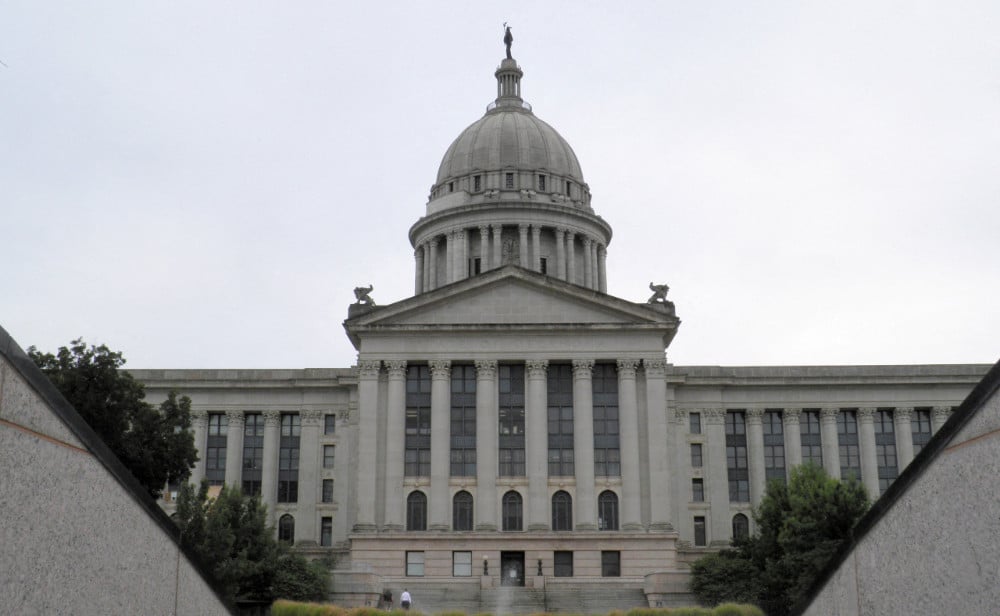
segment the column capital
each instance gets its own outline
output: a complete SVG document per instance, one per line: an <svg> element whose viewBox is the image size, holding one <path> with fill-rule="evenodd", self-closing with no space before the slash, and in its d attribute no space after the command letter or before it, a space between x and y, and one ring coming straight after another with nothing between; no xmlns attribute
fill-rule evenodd
<svg viewBox="0 0 1000 616"><path fill-rule="evenodd" d="M665 377L667 364L666 360L663 358L651 358L642 360L643 369L648 377L660 378Z"/></svg>
<svg viewBox="0 0 1000 616"><path fill-rule="evenodd" d="M405 378L407 366L407 360L386 360L384 363L390 379L397 378Z"/></svg>
<svg viewBox="0 0 1000 616"><path fill-rule="evenodd" d="M668 420L680 424L686 423L688 419L688 415L689 411L686 409L681 409L675 408L671 414L668 410Z"/></svg>
<svg viewBox="0 0 1000 616"><path fill-rule="evenodd" d="M636 359L617 359L617 366L619 379L625 378L628 379L635 379L636 373L636 369L640 361Z"/></svg>
<svg viewBox="0 0 1000 616"><path fill-rule="evenodd" d="M893 412L894 422L908 422L911 420L914 409L913 407L896 407Z"/></svg>
<svg viewBox="0 0 1000 616"><path fill-rule="evenodd" d="M435 236L427 240L426 244L430 247L436 249L438 246L440 242L440 236Z"/></svg>
<svg viewBox="0 0 1000 616"><path fill-rule="evenodd" d="M526 363L526 369L529 378L545 378L547 374L548 360L528 360Z"/></svg>
<svg viewBox="0 0 1000 616"><path fill-rule="evenodd" d="M603 257L605 255L607 250L606 246L602 243L598 242L598 255Z"/></svg>
<svg viewBox="0 0 1000 616"><path fill-rule="evenodd" d="M422 259L423 257L423 245L418 245L414 250L414 255L415 259Z"/></svg>
<svg viewBox="0 0 1000 616"><path fill-rule="evenodd" d="M592 370L595 362L591 359L577 359L572 361L574 379L590 379L592 375Z"/></svg>
<svg viewBox="0 0 1000 616"><path fill-rule="evenodd" d="M556 237L561 239L566 233L567 229L559 227L556 227L554 230Z"/></svg>
<svg viewBox="0 0 1000 616"><path fill-rule="evenodd" d="M498 363L496 360L477 360L474 362L478 378L489 379L495 379Z"/></svg>
<svg viewBox="0 0 1000 616"><path fill-rule="evenodd" d="M194 426L199 428L203 428L207 427L208 419L208 414L207 410L199 409L192 409L190 412L191 421Z"/></svg>
<svg viewBox="0 0 1000 616"><path fill-rule="evenodd" d="M761 407L754 407L752 408L748 408L746 412L746 418L748 424L761 424L763 415L765 411L765 409Z"/></svg>
<svg viewBox="0 0 1000 616"><path fill-rule="evenodd" d="M237 410L230 410L226 412L228 423L230 428L237 427L243 428L245 422L245 416L243 411Z"/></svg>
<svg viewBox="0 0 1000 616"><path fill-rule="evenodd" d="M529 228L529 224L521 223L523 224L518 224L518 229L521 234L527 234Z"/></svg>
<svg viewBox="0 0 1000 616"><path fill-rule="evenodd" d="M584 235L582 241L583 244L586 249L589 249L594 240L588 236Z"/></svg>
<svg viewBox="0 0 1000 616"><path fill-rule="evenodd" d="M934 417L942 421L946 421L950 416L952 411L952 407L948 406L936 406L932 408Z"/></svg>
<svg viewBox="0 0 1000 616"><path fill-rule="evenodd" d="M871 422L877 409L876 407L862 407L858 409L857 413L860 420L865 421Z"/></svg>
<svg viewBox="0 0 1000 616"><path fill-rule="evenodd" d="M799 425L800 417L802 410L801 408L784 408L783 411L783 421L790 425Z"/></svg>
<svg viewBox="0 0 1000 616"><path fill-rule="evenodd" d="M821 423L826 422L836 422L839 416L840 412L840 407L826 407L821 409L820 413L821 415Z"/></svg>
<svg viewBox="0 0 1000 616"><path fill-rule="evenodd" d="M482 224L477 227L481 235L485 235L488 234L489 230L489 225L487 224Z"/></svg>
<svg viewBox="0 0 1000 616"><path fill-rule="evenodd" d="M464 240L466 233L464 228L459 228L454 231L455 236L458 241Z"/></svg>
<svg viewBox="0 0 1000 616"><path fill-rule="evenodd" d="M431 360L429 363L432 379L446 379L450 378L451 368L451 360Z"/></svg>
<svg viewBox="0 0 1000 616"><path fill-rule="evenodd" d="M280 424L281 415L280 411L272 410L268 410L262 412L264 419L265 423L265 427L278 427Z"/></svg>
<svg viewBox="0 0 1000 616"><path fill-rule="evenodd" d="M322 411L314 410L305 410L300 413L301 417L301 423L302 427L319 427L322 422L324 413Z"/></svg>
<svg viewBox="0 0 1000 616"><path fill-rule="evenodd" d="M725 425L726 409L722 408L704 408L695 410L699 412L706 418L706 424L713 425Z"/></svg>
<svg viewBox="0 0 1000 616"><path fill-rule="evenodd" d="M358 359L357 367L359 378L366 379L373 379L378 377L381 366L381 360L362 360Z"/></svg>
<svg viewBox="0 0 1000 616"><path fill-rule="evenodd" d="M494 223L494 224L489 225L492 229L495 235L496 234L500 234L502 230L503 225L498 223Z"/></svg>

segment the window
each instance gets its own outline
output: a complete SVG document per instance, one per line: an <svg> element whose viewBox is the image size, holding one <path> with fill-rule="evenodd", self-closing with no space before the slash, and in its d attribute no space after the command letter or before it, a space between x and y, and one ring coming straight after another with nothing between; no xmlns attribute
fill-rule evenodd
<svg viewBox="0 0 1000 616"><path fill-rule="evenodd" d="M294 519L291 515L285 514L280 517L278 527L278 540L290 544L294 544L294 528L295 524Z"/></svg>
<svg viewBox="0 0 1000 616"><path fill-rule="evenodd" d="M619 421L617 368L615 364L607 363L597 363L593 369L592 385L594 436L594 451L595 477L620 477Z"/></svg>
<svg viewBox="0 0 1000 616"><path fill-rule="evenodd" d="M568 531L572 530L572 498L566 491L557 491L552 498L552 530L557 531Z"/></svg>
<svg viewBox="0 0 1000 616"><path fill-rule="evenodd" d="M851 410L847 411L841 410L838 415L838 437L839 455L841 467L841 478L846 480L851 477L860 480L860 458L856 411Z"/></svg>
<svg viewBox="0 0 1000 616"><path fill-rule="evenodd" d="M547 273L547 258L541 256L540 261L540 273L545 274Z"/></svg>
<svg viewBox="0 0 1000 616"><path fill-rule="evenodd" d="M335 445L323 445L323 469L330 469L334 468L335 460Z"/></svg>
<svg viewBox="0 0 1000 616"><path fill-rule="evenodd" d="M565 183L565 192L566 196L570 196L571 190L571 184L568 180Z"/></svg>
<svg viewBox="0 0 1000 616"><path fill-rule="evenodd" d="M323 479L322 484L322 503L333 503L333 495L334 479Z"/></svg>
<svg viewBox="0 0 1000 616"><path fill-rule="evenodd" d="M702 478L693 478L692 481L692 502L704 502L704 484Z"/></svg>
<svg viewBox="0 0 1000 616"><path fill-rule="evenodd" d="M514 173L505 173L505 189L514 189Z"/></svg>
<svg viewBox="0 0 1000 616"><path fill-rule="evenodd" d="M245 496L259 496L261 492L261 479L263 456L264 419L261 413L250 413L245 415L244 430L243 460L242 477L242 491Z"/></svg>
<svg viewBox="0 0 1000 616"><path fill-rule="evenodd" d="M610 490L606 490L599 495L598 502L598 530L618 530L618 498L616 494Z"/></svg>
<svg viewBox="0 0 1000 616"><path fill-rule="evenodd" d="M911 418L911 428L913 443L913 449L914 455L918 455L931 437L932 433L930 418L931 413L930 409L915 409Z"/></svg>
<svg viewBox="0 0 1000 616"><path fill-rule="evenodd" d="M695 546L703 547L707 545L706 534L706 524L704 516L694 516L694 542Z"/></svg>
<svg viewBox="0 0 1000 616"><path fill-rule="evenodd" d="M701 421L701 414L697 412L689 413L689 432L692 434L702 434Z"/></svg>
<svg viewBox="0 0 1000 616"><path fill-rule="evenodd" d="M620 552L616 551L601 551L601 557L602 577L620 577L621 573L620 568Z"/></svg>
<svg viewBox="0 0 1000 616"><path fill-rule="evenodd" d="M481 192L481 175L475 175L473 178L473 192Z"/></svg>
<svg viewBox="0 0 1000 616"><path fill-rule="evenodd" d="M449 182L448 185L448 189L449 193L454 191L454 182Z"/></svg>
<svg viewBox="0 0 1000 616"><path fill-rule="evenodd" d="M474 275L479 275L481 272L481 264L482 262L480 257L470 258L468 264L470 272Z"/></svg>
<svg viewBox="0 0 1000 616"><path fill-rule="evenodd" d="M765 467L765 481L778 480L784 482L786 478L785 465L784 439L782 417L782 413L778 411L765 411L762 420Z"/></svg>
<svg viewBox="0 0 1000 616"><path fill-rule="evenodd" d="M500 365L498 369L499 375L499 476L526 476L525 458L524 371L524 365Z"/></svg>
<svg viewBox="0 0 1000 616"><path fill-rule="evenodd" d="M702 444L698 443L695 443L690 445L691 451L691 464L692 468L699 468L703 466L703 459Z"/></svg>
<svg viewBox="0 0 1000 616"><path fill-rule="evenodd" d="M473 530L473 499L470 493L466 491L460 491L453 497L453 515L452 528L456 531L469 531Z"/></svg>
<svg viewBox="0 0 1000 616"><path fill-rule="evenodd" d="M407 498L407 530L412 531L423 531L427 529L427 501L426 496L423 492L417 491L412 491Z"/></svg>
<svg viewBox="0 0 1000 616"><path fill-rule="evenodd" d="M413 365L407 367L406 400L404 471L406 477L430 476L430 461L431 413L430 402L431 380L429 365Z"/></svg>
<svg viewBox="0 0 1000 616"><path fill-rule="evenodd" d="M547 371L548 431L548 473L549 477L573 476L575 472L574 461L573 386L572 366L568 364L550 364Z"/></svg>
<svg viewBox="0 0 1000 616"><path fill-rule="evenodd" d="M411 577L415 576L422 577L424 574L424 552L408 551L406 554L406 575Z"/></svg>
<svg viewBox="0 0 1000 616"><path fill-rule="evenodd" d="M297 497L300 443L301 423L299 414L281 414L278 485L278 503L292 503L297 502Z"/></svg>
<svg viewBox="0 0 1000 616"><path fill-rule="evenodd" d="M509 491L503 496L502 503L502 529L505 531L519 531L523 530L522 501L520 494L514 491Z"/></svg>
<svg viewBox="0 0 1000 616"><path fill-rule="evenodd" d="M729 502L749 502L749 473L748 468L745 417L744 411L727 411L725 419L727 462L727 467L729 483Z"/></svg>
<svg viewBox="0 0 1000 616"><path fill-rule="evenodd" d="M321 517L321 530L320 545L323 547L328 547L332 546L332 517Z"/></svg>
<svg viewBox="0 0 1000 616"><path fill-rule="evenodd" d="M453 576L458 577L468 577L472 575L472 551L455 551L453 554Z"/></svg>
<svg viewBox="0 0 1000 616"><path fill-rule="evenodd" d="M223 413L209 413L208 418L208 435L205 450L206 469L205 476L210 485L223 485L225 478L227 447L228 417ZM200 447L201 443L195 444Z"/></svg>
<svg viewBox="0 0 1000 616"><path fill-rule="evenodd" d="M538 191L546 191L546 176L543 174L539 174L537 183Z"/></svg>
<svg viewBox="0 0 1000 616"><path fill-rule="evenodd" d="M733 517L732 524L732 534L734 540L743 540L749 538L749 521L746 515L739 513Z"/></svg>
<svg viewBox="0 0 1000 616"><path fill-rule="evenodd" d="M800 422L802 462L807 463L811 462L821 467L823 466L821 439L820 414L818 410L802 411Z"/></svg>
<svg viewBox="0 0 1000 616"><path fill-rule="evenodd" d="M476 476L476 370L474 365L453 365L451 372L451 379L450 476Z"/></svg>
<svg viewBox="0 0 1000 616"><path fill-rule="evenodd" d="M324 415L324 435L331 435L335 434L336 430L336 415L330 414Z"/></svg>
<svg viewBox="0 0 1000 616"><path fill-rule="evenodd" d="M893 418L893 412L889 410L879 410L873 415L876 446L876 456L878 471L880 493L885 491L898 475Z"/></svg>
<svg viewBox="0 0 1000 616"><path fill-rule="evenodd" d="M554 551L554 577L573 577L573 551Z"/></svg>

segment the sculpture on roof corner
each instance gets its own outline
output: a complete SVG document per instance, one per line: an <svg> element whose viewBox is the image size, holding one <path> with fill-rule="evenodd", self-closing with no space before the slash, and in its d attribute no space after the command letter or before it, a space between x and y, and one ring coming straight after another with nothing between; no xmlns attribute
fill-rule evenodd
<svg viewBox="0 0 1000 616"><path fill-rule="evenodd" d="M649 282L649 288L654 294L647 300L647 304L664 312L668 315L672 316L676 315L674 303L666 299L670 287L666 284L656 284Z"/></svg>
<svg viewBox="0 0 1000 616"><path fill-rule="evenodd" d="M353 290L356 298L356 305L362 305L374 307L376 305L374 300L369 296L373 289L372 284L367 287L358 287Z"/></svg>
<svg viewBox="0 0 1000 616"><path fill-rule="evenodd" d="M511 29L507 24L507 22L504 22L505 34L503 40L506 47L506 59L512 59L511 51L511 47L513 39Z"/></svg>

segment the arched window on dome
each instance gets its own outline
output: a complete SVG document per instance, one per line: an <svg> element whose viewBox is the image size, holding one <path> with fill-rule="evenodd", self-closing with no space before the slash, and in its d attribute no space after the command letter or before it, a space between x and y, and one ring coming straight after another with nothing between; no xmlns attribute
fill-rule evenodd
<svg viewBox="0 0 1000 616"><path fill-rule="evenodd" d="M452 528L456 531L469 531L473 530L473 499L470 493L464 490L457 493L453 499L453 519Z"/></svg>
<svg viewBox="0 0 1000 616"><path fill-rule="evenodd" d="M738 513L732 518L732 535L734 540L741 540L749 538L749 521L746 515Z"/></svg>
<svg viewBox="0 0 1000 616"><path fill-rule="evenodd" d="M509 491L503 496L502 505L502 529L505 531L523 531L522 497L517 491Z"/></svg>
<svg viewBox="0 0 1000 616"><path fill-rule="evenodd" d="M278 540L290 544L290 545L294 543L295 523L293 516L289 514L285 514L279 518L278 529Z"/></svg>
<svg viewBox="0 0 1000 616"><path fill-rule="evenodd" d="M407 530L412 531L423 531L427 529L427 499L425 494L419 491L415 491L410 493L407 499Z"/></svg>
<svg viewBox="0 0 1000 616"><path fill-rule="evenodd" d="M552 530L557 531L568 531L572 530L572 498L567 492L560 490L555 493L552 498Z"/></svg>

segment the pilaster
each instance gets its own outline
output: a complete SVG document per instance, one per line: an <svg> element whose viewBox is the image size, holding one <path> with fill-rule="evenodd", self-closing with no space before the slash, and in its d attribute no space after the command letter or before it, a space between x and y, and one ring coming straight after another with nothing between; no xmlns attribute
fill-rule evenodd
<svg viewBox="0 0 1000 616"><path fill-rule="evenodd" d="M388 374L387 399L385 485L384 503L385 509L383 527L386 530L396 531L405 529L403 491L403 485L405 462L405 432L406 380L407 362L403 360L389 360L384 363Z"/></svg>
<svg viewBox="0 0 1000 616"><path fill-rule="evenodd" d="M498 529L497 520L496 481L498 470L498 402L496 382L497 360L480 360L475 362L477 378L476 403L477 423L476 427L477 459L477 497L473 507L476 518L476 530L485 531L494 531Z"/></svg>
<svg viewBox="0 0 1000 616"><path fill-rule="evenodd" d="M731 534L729 488L725 433L725 421L726 411L722 408L704 408L699 410L701 414L707 439L707 456L704 463L708 474L708 489L711 511L708 522L709 542L716 545L728 544Z"/></svg>
<svg viewBox="0 0 1000 616"><path fill-rule="evenodd" d="M650 506L650 530L666 531L673 530L671 504L672 485L675 481L671 476L671 467L681 468L672 464L676 457L676 447L671 438L668 417L669 410L667 400L666 371L666 359L658 357L642 360L645 376L647 415L647 444L649 476Z"/></svg>
<svg viewBox="0 0 1000 616"><path fill-rule="evenodd" d="M317 545L319 541L319 532L317 528L316 505L318 501L317 495L320 481L318 472L321 466L319 444L323 412L315 410L305 410L300 413L301 428L300 435L300 459L298 483L298 497L299 513L296 517L296 544Z"/></svg>
<svg viewBox="0 0 1000 616"><path fill-rule="evenodd" d="M526 463L529 484L528 489L528 531L544 531L550 529L548 513L547 424L547 372L548 362L544 360L528 360L526 364L526 431L525 435Z"/></svg>
<svg viewBox="0 0 1000 616"><path fill-rule="evenodd" d="M448 530L450 526L450 508L449 488L450 466L450 415L451 403L450 396L451 362L447 360L434 360L429 362L431 374L431 480L428 526L428 530Z"/></svg>
<svg viewBox="0 0 1000 616"><path fill-rule="evenodd" d="M375 498L378 442L377 425L378 397L378 383L381 367L381 360L359 360L358 365L359 384L358 389L358 457L354 532L372 532L376 531L375 514L376 496Z"/></svg>
<svg viewBox="0 0 1000 616"><path fill-rule="evenodd" d="M619 397L620 448L623 498L621 515L622 523L621 530L641 530L641 490L639 478L639 455L638 412L636 382L636 368L639 362L634 359L618 359L617 366Z"/></svg>
<svg viewBox="0 0 1000 616"><path fill-rule="evenodd" d="M589 359L583 360L573 360L574 440L576 498L574 502L575 526L576 530L597 530L596 515L594 449L592 373L594 361Z"/></svg>
<svg viewBox="0 0 1000 616"><path fill-rule="evenodd" d="M566 230L561 228L554 229L555 236L556 252L557 261L554 276L559 279L566 280L566 263L565 236Z"/></svg>

